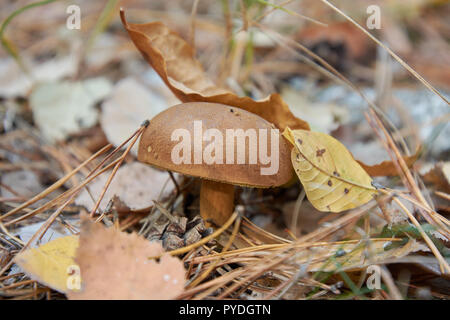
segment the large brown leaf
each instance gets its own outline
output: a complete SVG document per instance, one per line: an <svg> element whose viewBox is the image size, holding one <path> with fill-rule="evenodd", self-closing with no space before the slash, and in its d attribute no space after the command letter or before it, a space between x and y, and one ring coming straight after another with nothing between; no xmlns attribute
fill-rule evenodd
<svg viewBox="0 0 450 320"><path fill-rule="evenodd" d="M299 129L310 130L308 123L294 116L289 109L288 105L283 101L280 95L275 93L263 100L256 101L248 97L240 97L229 91L218 87L207 77L200 63L195 59L193 50L189 44L176 33L160 22L155 22L143 24L133 24L126 21L124 13L121 9L121 19L132 40L144 57L160 76L175 95L183 102L207 102L220 103L241 108L258 115L270 122L282 130L288 126L293 129Z"/></svg>
<svg viewBox="0 0 450 320"><path fill-rule="evenodd" d="M80 238L75 260L81 272L81 290L68 292L69 299L76 300L80 299L85 300L100 299L111 300L136 300L173 299L183 291L185 279L185 270L182 262L177 258L165 253L160 243L150 242L134 233L129 234L113 228L106 228L99 223L94 223L86 216L82 216ZM163 254L158 261L148 258Z"/></svg>

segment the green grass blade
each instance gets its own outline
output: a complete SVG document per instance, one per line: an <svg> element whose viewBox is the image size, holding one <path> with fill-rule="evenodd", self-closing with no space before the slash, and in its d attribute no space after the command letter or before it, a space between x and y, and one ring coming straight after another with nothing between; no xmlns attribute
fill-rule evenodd
<svg viewBox="0 0 450 320"><path fill-rule="evenodd" d="M5 32L6 28L11 22L15 17L28 10L32 8L48 4L59 0L43 0L45 1L40 1L29 4L23 7L18 9L8 16L2 23L0 27L0 39L1 43L4 48L14 59L18 64L22 70L28 73L20 57L18 50L14 46L12 42L8 40L5 36Z"/></svg>

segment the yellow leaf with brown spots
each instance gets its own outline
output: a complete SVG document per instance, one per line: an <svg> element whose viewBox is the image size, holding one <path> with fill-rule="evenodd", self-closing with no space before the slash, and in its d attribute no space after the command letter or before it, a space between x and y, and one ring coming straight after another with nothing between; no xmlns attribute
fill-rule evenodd
<svg viewBox="0 0 450 320"><path fill-rule="evenodd" d="M360 165L358 164L344 145L334 138L324 133L301 130L292 130L288 128L283 133L284 137L294 145L291 155L292 164L305 190L308 199L316 209L322 211L339 212L357 207L366 203L373 198L377 191L372 185L372 179Z"/></svg>

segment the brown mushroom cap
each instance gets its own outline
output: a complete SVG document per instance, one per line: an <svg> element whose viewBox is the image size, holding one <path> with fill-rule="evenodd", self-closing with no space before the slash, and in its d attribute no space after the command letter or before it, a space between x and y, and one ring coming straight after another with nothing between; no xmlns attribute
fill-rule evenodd
<svg viewBox="0 0 450 320"><path fill-rule="evenodd" d="M236 157L233 164L226 164L226 145L231 142L226 140L226 129L255 129L259 142L259 129L269 129L267 133L268 137L267 154L271 153L271 138L270 129L276 129L273 125L257 115L235 107L214 103L196 102L176 105L162 112L153 118L141 136L138 153L138 160L165 169L196 177L230 184L263 188L279 186L289 182L293 175L293 170L290 157L290 146L279 133L279 145L278 172L272 175L261 175L261 168L268 168L270 164L261 164L259 154L259 145L257 149L257 164L249 164L249 146L248 139L246 139L246 155L245 164L237 164ZM213 128L218 129L223 135L223 164L208 164L204 161L200 164L194 164L193 158L194 150L194 120L202 122L203 133L208 129ZM191 164L175 164L172 160L171 155L173 148L182 141L171 141L172 132L177 129L186 129L191 135ZM211 141L203 141L202 151ZM237 151L237 139L235 139L235 156Z"/></svg>

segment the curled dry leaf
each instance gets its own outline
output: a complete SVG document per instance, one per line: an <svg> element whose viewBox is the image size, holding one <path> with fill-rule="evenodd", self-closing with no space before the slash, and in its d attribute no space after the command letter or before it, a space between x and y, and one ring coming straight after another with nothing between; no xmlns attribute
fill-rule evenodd
<svg viewBox="0 0 450 320"><path fill-rule="evenodd" d="M25 272L31 278L53 289L63 293L67 292L68 277L70 276L71 268L76 265L74 259L78 243L78 236L66 236L49 242L36 248L26 250L17 255L14 260Z"/></svg>
<svg viewBox="0 0 450 320"><path fill-rule="evenodd" d="M306 192L308 199L316 209L322 211L339 212L357 207L368 202L377 191L372 185L372 179L364 170L353 158L350 152L337 140L327 134L303 130L290 130L288 127L283 134L294 146L291 155L292 164Z"/></svg>
<svg viewBox="0 0 450 320"><path fill-rule="evenodd" d="M394 162L387 160L377 164L373 165L368 165L362 162L357 160L357 161L361 166L369 175L374 176L395 176L400 175ZM411 168L421 153L419 149L414 155L410 156L404 156L403 158L408 168Z"/></svg>
<svg viewBox="0 0 450 320"><path fill-rule="evenodd" d="M167 254L162 256L158 262L148 258L163 254L164 250L160 244L150 242L134 233L130 234L118 231L112 228L106 228L98 223L94 223L85 216L82 220L82 224L80 236L80 243L75 259L81 270L82 283L80 292L68 292L69 299L123 299L132 300L137 299L141 300L156 299L173 299L183 291L185 279L185 270L182 262L178 259Z"/></svg>
<svg viewBox="0 0 450 320"><path fill-rule="evenodd" d="M302 129L309 130L308 123L295 117L289 109L288 105L284 102L279 94L273 94L263 100L256 101L248 97L240 97L227 90L217 87L206 75L200 63L195 59L193 50L187 42L161 22L155 22L143 24L133 24L127 22L123 11L121 11L122 21L132 40L144 57L160 76L175 95L183 102L208 102L224 104L241 108L258 115L282 129L288 126L294 129Z"/></svg>
<svg viewBox="0 0 450 320"><path fill-rule="evenodd" d="M448 193L450 192L450 161L442 162L437 163L434 167L423 175L425 181L434 184L438 188Z"/></svg>

